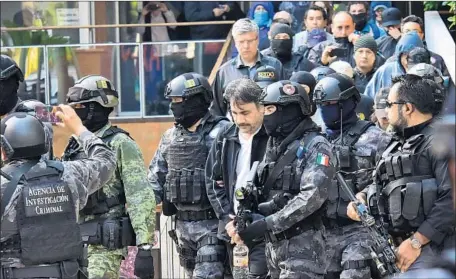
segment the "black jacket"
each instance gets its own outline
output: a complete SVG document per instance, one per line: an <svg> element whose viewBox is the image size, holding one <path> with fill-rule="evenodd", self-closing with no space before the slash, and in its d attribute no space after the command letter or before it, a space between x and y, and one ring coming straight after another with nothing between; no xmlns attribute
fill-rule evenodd
<svg viewBox="0 0 456 279"><path fill-rule="evenodd" d="M230 2L216 1L215 2L209 1L202 2L196 1L185 1L184 8L185 18L187 22L210 21L223 21L225 15L225 18L229 16L229 13L225 14L220 17L215 17L213 13L213 9L225 4L229 5L232 12L235 7L234 2ZM218 25L199 25L191 26L190 28L191 40L206 39L224 39L226 38L231 27L231 25L223 24Z"/></svg>
<svg viewBox="0 0 456 279"><path fill-rule="evenodd" d="M218 236L222 239L229 241L229 239L224 228L226 224L230 221L229 214L234 214L233 201L234 191L237 177L236 170L238 154L241 147L238 136L240 131L235 124L232 124L219 132L219 133L214 141L206 163L206 186L207 194L214 210L220 222ZM253 137L250 166L255 161L262 161L265 153L268 137L263 126L258 133ZM215 181L223 181L223 184L219 184Z"/></svg>
<svg viewBox="0 0 456 279"><path fill-rule="evenodd" d="M385 59L387 59L393 56L395 52L396 46L398 42L398 40L394 39L394 38L388 35L378 38L376 41L378 47L378 51L383 55Z"/></svg>
<svg viewBox="0 0 456 279"><path fill-rule="evenodd" d="M303 49L301 47L297 52L293 52L289 60L286 60L282 58L277 56L275 52L270 47L261 51L262 55L273 57L277 59L282 63L283 69L283 79L288 80L294 72L301 71L305 71L309 72L314 69L316 65L305 57Z"/></svg>
<svg viewBox="0 0 456 279"><path fill-rule="evenodd" d="M354 71L354 79L355 85L358 90L361 94L364 93L366 87L369 82L376 71L377 69L375 66L369 73L365 74L361 73L355 66Z"/></svg>

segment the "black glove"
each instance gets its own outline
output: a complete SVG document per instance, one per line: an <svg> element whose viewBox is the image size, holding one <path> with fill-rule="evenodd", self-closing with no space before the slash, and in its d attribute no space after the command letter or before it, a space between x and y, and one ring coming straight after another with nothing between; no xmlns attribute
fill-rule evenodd
<svg viewBox="0 0 456 279"><path fill-rule="evenodd" d="M135 259L135 267L134 272L135 276L136 276L142 279L150 279L154 278L154 269L153 258L151 254L151 250L144 250L140 248L138 248L138 252Z"/></svg>
<svg viewBox="0 0 456 279"><path fill-rule="evenodd" d="M252 246L250 245L254 244L263 238L265 233L267 230L267 224L265 220L263 218L252 223L243 230L238 232L239 235L243 241L247 246Z"/></svg>

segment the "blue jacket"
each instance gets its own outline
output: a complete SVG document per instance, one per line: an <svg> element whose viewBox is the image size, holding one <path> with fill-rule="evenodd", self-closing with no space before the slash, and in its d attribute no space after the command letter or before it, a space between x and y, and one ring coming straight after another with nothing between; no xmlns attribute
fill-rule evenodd
<svg viewBox="0 0 456 279"><path fill-rule="evenodd" d="M411 32L402 36L397 45L395 52L396 60L386 63L377 70L374 75L368 83L364 93L374 99L376 94L381 88L388 87L392 85L392 78L399 76L404 75L406 72L404 68L400 62L400 58L403 53L407 53L414 48L419 47L425 47L416 32Z"/></svg>

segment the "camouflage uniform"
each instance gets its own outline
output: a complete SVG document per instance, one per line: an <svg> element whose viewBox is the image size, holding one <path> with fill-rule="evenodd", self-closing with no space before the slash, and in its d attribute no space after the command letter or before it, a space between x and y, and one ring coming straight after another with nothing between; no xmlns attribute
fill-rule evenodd
<svg viewBox="0 0 456 279"><path fill-rule="evenodd" d="M348 201L344 192L334 180L329 191L329 199L327 211L326 229L327 247L326 253L329 259L326 278L371 278L371 274L369 265L370 253L369 248L371 244L372 240L367 229L357 222L351 221L346 214ZM356 136L357 132L350 128L360 125L371 125L360 135L358 140L353 145L353 151L350 151L349 159L351 164L350 169L344 168L340 166L340 157L338 163L338 168L344 171L354 171L365 170L352 175L348 174L344 176L347 181L352 182L351 185L355 186L355 193L362 190L372 183L372 169L375 165L375 155L384 150L391 139L391 136L372 124L363 121L359 121L351 127L346 129L343 134L344 147L350 139L348 134ZM330 142L334 144L334 150L338 149L341 140L340 136Z"/></svg>
<svg viewBox="0 0 456 279"><path fill-rule="evenodd" d="M217 117L213 117L208 112L195 132L190 132L179 125L167 130L162 137L158 148L149 166L148 178L154 189L157 204L163 201L163 209L168 202L177 209L176 218L176 230L178 249L181 265L185 268L187 275L191 278L223 278L225 247L217 238L218 220L208 200L205 188L204 168L208 153L217 134L228 122ZM190 187L184 185L183 180L189 183L188 177L180 176L174 176L174 173L188 170L184 166L188 166L194 163L191 171L193 176L191 183L199 183ZM207 218L198 218L193 221L178 216L186 214L195 216L199 213L203 213ZM181 195L184 190L193 194L189 201L183 203ZM173 187L181 187L176 189L180 190L177 201L173 199ZM180 180L180 186L175 184ZM164 208L163 213L167 215ZM197 178L198 174L202 176Z"/></svg>
<svg viewBox="0 0 456 279"><path fill-rule="evenodd" d="M90 132L84 132L79 139L82 147L80 151L90 155L90 159L79 160L72 162L63 162L64 169L62 175L62 180L68 183L76 209L76 212L85 206L89 194L94 192L101 188L111 176L115 168L115 157L112 151L104 145L102 141ZM11 201L6 207L4 214L1 218L1 240L2 244L13 236L18 234L18 227L16 217L16 210L18 198L21 194L24 185L19 184L12 196ZM2 266L17 267L23 267L21 261L17 258L2 258L1 259ZM3 196L8 180L2 176L1 179L1 192ZM17 160L9 163L19 167L27 161L24 160ZM46 169L47 167L45 162L41 161L34 168Z"/></svg>
<svg viewBox="0 0 456 279"><path fill-rule="evenodd" d="M266 234L266 256L271 278L323 278L325 270L325 249L324 228L321 222L322 206L327 198L327 192L328 186L334 174L334 169L331 159L331 148L329 142L322 136L315 132L309 132L309 129L301 132L305 134L291 142L285 150L289 149L291 144L298 142L307 143L303 147L306 151L300 157L296 157L292 163L284 168L284 174L276 179L267 197L268 201L272 200L275 195L287 192L292 194L293 198L281 209L275 213L265 218L268 230ZM276 138L270 138L266 152L265 160L260 166L261 183L263 186L276 161L283 153L272 155L280 143ZM311 123L312 129L316 129L316 125L308 118ZM293 230L300 231L297 235L293 235ZM322 157L328 160L322 162L318 160ZM297 230L296 226L302 228Z"/></svg>
<svg viewBox="0 0 456 279"><path fill-rule="evenodd" d="M154 240L155 224L155 211L156 205L152 189L147 180L147 173L144 166L144 162L141 151L135 142L126 134L120 132L113 135L108 144L111 149L116 152L117 167L115 173L99 192L90 192L94 195L104 194L108 198L118 196L125 195L126 204L119 204L109 208L109 212L95 216L98 218L113 218L129 216L136 238L136 244L152 244ZM122 259L126 254L126 246L122 249L110 250L101 245L89 245L88 254L89 264L88 268L89 278L118 278ZM73 137L68 145L62 160L71 160L86 155L81 153L79 142L75 143ZM107 130L114 127L109 123L94 134L101 138ZM80 218L81 223L89 221L96 217L93 215L85 215L82 211Z"/></svg>

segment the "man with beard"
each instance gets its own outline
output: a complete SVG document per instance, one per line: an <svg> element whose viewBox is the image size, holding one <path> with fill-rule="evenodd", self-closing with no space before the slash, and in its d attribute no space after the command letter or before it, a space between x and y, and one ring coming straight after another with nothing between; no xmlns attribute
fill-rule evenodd
<svg viewBox="0 0 456 279"><path fill-rule="evenodd" d="M167 130L162 137L158 148L149 166L149 180L153 187L157 203L163 202L163 213L166 217L175 215L176 221L176 228L168 232L176 244L181 264L190 278L223 278L224 272L225 250L225 244L217 238L218 220L206 193L205 166L209 151L216 136L229 123L226 118L212 116L208 110L212 97L212 90L206 77L196 73L186 73L175 78L166 86L165 97L171 100L171 109L174 116L175 126Z"/></svg>
<svg viewBox="0 0 456 279"><path fill-rule="evenodd" d="M0 118L1 118L10 113L15 112L25 112L34 114L34 110L35 106L45 106L40 102L35 100L23 101L18 97L18 91L20 82L24 82L24 76L21 70L17 65L15 61L8 56L2 54L0 58L0 68L1 72L0 77ZM48 136L46 137L49 142L48 144L50 147L47 153L42 156L43 159L53 159L53 150L52 146L53 138L53 131L51 123L45 123L45 130Z"/></svg>
<svg viewBox="0 0 456 279"><path fill-rule="evenodd" d="M235 197L235 190L241 188L246 184L247 176L254 161L262 161L264 156L268 137L262 124L263 123L264 107L258 102L261 95L261 88L250 79L244 78L231 81L226 88L225 97L229 105L234 124L226 126L218 135L212 146L206 165L206 188L209 199L220 221L218 237L227 243L230 265L233 265L233 246L230 242L235 233L235 225L230 215L237 213L239 203ZM265 278L268 273L265 256L265 245L264 240L249 246L248 278ZM253 212L258 213L254 208Z"/></svg>
<svg viewBox="0 0 456 279"><path fill-rule="evenodd" d="M355 193L372 183L372 171L375 164L375 157L383 151L392 138L369 121L360 120L356 113L356 108L361 98L359 91L355 87L353 80L342 74L331 74L321 80L316 86L314 93L314 100L318 105L324 122L326 126L326 136L333 146L333 154L336 154L337 162L337 169L342 172L347 183ZM371 258L369 247L372 243L368 229L348 218L347 213L347 207L350 201L335 178L330 185L325 220L327 245L326 254L329 258L326 278L352 278L367 279L372 277L369 263Z"/></svg>
<svg viewBox="0 0 456 279"><path fill-rule="evenodd" d="M290 26L280 23L274 23L271 27L269 38L270 40L270 47L260 52L266 56L270 56L278 59L282 63L283 69L283 77L281 78L288 80L291 76L293 72L300 71L310 71L316 66L305 57L304 58L304 53L294 52L292 51L293 41L293 33Z"/></svg>
<svg viewBox="0 0 456 279"><path fill-rule="evenodd" d="M398 247L396 251L396 264L402 272L420 269L433 262L434 258L443 249L454 245L454 212L449 210L452 205L450 177L448 171L448 160L442 158L435 155L430 147L434 144L435 135L433 129L433 112L435 108L433 92L436 88L435 82L413 75L405 75L394 79L386 104L387 108L388 119L394 130L395 136L381 157L376 166L374 182L366 191L357 194L357 198L364 203L369 202L370 210L376 218L381 220L387 225L388 231L394 238ZM351 204L346 214L352 219L360 220Z"/></svg>
<svg viewBox="0 0 456 279"><path fill-rule="evenodd" d="M111 82L102 76L90 75L80 79L69 90L67 97L68 104L73 107L87 129L97 136L116 153L116 170L108 182L99 190L94 192L89 196L87 205L80 211L79 220L84 244L88 245L88 268L89 278L118 278L120 266L126 251L127 246L138 246L138 251L135 263L135 275L141 278L153 278L154 270L151 248L154 240L155 224L155 211L156 205L152 188L147 180L147 174L140 148L129 135L126 131L112 125L109 121L109 115L118 104L118 93ZM62 157L62 161L72 161L87 157L83 143L72 135Z"/></svg>
<svg viewBox="0 0 456 279"><path fill-rule="evenodd" d="M323 278L325 271L325 252L324 228L322 223L323 205L327 198L328 186L334 175L334 168L331 159L331 148L329 143L319 132L319 127L310 119L311 107L309 98L303 87L294 82L286 81L279 81L267 87L263 92L260 103L265 106L265 114L263 124L269 137L265 157L259 168L260 181L262 197L266 202L259 205L265 218L253 222L243 230L236 233L235 240L242 241L248 245L265 236L266 242L266 257L271 278ZM286 197L287 202L282 200Z"/></svg>
<svg viewBox="0 0 456 279"><path fill-rule="evenodd" d="M353 56L354 54L354 44L360 36L359 34L355 34L355 24L354 20L350 14L346 12L339 12L333 17L332 30L334 37L334 42L328 41L322 42L313 47L309 54L308 59L314 63L326 66L335 61L341 60L349 63L352 67L356 66L355 60ZM376 68L384 64L385 59L377 53L376 62Z"/></svg>

